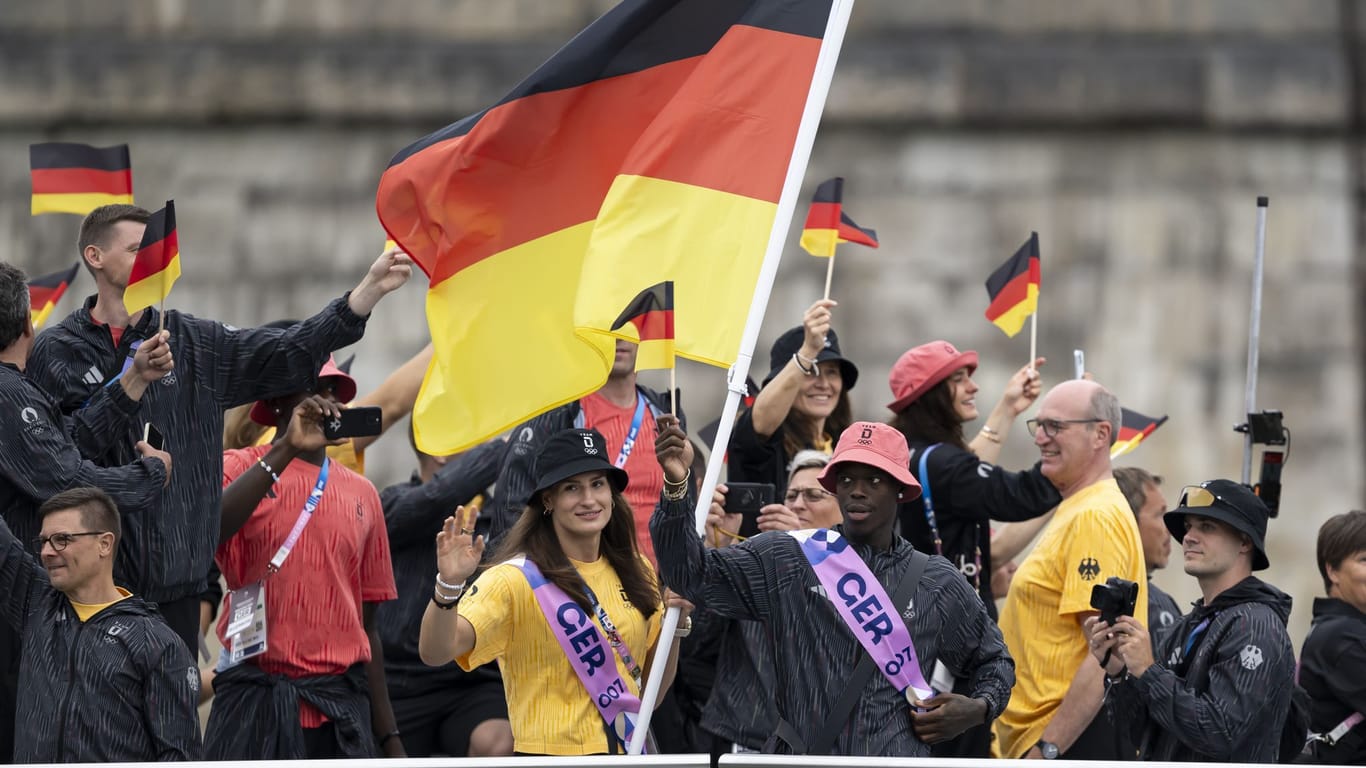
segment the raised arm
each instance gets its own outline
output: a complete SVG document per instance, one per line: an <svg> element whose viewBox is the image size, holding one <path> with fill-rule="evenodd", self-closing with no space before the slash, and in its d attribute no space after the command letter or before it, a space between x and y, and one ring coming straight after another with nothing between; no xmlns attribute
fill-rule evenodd
<svg viewBox="0 0 1366 768"><path fill-rule="evenodd" d="M1000 400L989 415L982 428L969 444L969 449L984 461L994 463L999 456L1005 435L1019 415L1029 408L1041 393L1041 380L1037 369L1046 362L1046 358L1040 357L1031 365L1024 366L1011 377Z"/></svg>
<svg viewBox="0 0 1366 768"><path fill-rule="evenodd" d="M764 386L757 396L751 409L753 430L760 437L766 439L774 433L786 418L808 374L802 368L814 370L816 358L824 347L824 342L831 325L831 310L836 304L834 300L823 299L816 302L809 307L803 317L804 339L798 355L803 361L789 360L776 376Z"/></svg>
<svg viewBox="0 0 1366 768"><path fill-rule="evenodd" d="M485 536L472 536L479 511L462 507L456 510L456 514L447 518L436 538L438 577L448 585L461 588L459 592L454 592L434 583L434 601L428 604L421 623L418 647L420 658L429 666L440 666L467 655L474 649L476 638L475 629L469 620L459 615L459 598L479 565L485 548ZM438 607L436 600L451 607Z"/></svg>
<svg viewBox="0 0 1366 768"><path fill-rule="evenodd" d="M361 397L350 405L353 407L377 406L381 408L381 434L411 413L433 354L433 345L429 342L424 348L387 377L376 390ZM379 439L380 435L351 438L356 452L362 452Z"/></svg>

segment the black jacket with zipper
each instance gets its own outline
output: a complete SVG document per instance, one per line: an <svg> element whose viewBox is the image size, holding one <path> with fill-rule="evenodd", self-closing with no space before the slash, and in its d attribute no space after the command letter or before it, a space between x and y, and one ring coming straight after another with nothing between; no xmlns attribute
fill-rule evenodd
<svg viewBox="0 0 1366 768"><path fill-rule="evenodd" d="M1158 640L1153 648L1155 663L1139 678L1130 677L1110 690L1109 699L1116 708L1116 722L1129 725L1142 760L1194 762L1276 762L1294 681L1295 659L1286 626L1292 603L1290 596L1251 575L1215 597L1207 606L1202 600Z"/></svg>
<svg viewBox="0 0 1366 768"><path fill-rule="evenodd" d="M0 617L23 636L24 650L20 665L14 761L20 763L165 761L203 759L198 715L199 671L187 649L150 605L135 596L122 599L81 623L67 596L53 588L44 569L30 556L0 520Z"/></svg>
<svg viewBox="0 0 1366 768"><path fill-rule="evenodd" d="M1329 733L1354 713L1366 714L1366 615L1345 601L1333 598L1315 598L1311 629L1302 646L1299 681L1312 701L1310 722L1311 732ZM1318 744L1316 750L1319 762L1327 764L1366 765L1366 723L1358 723L1336 745Z"/></svg>
<svg viewBox="0 0 1366 768"><path fill-rule="evenodd" d="M29 376L56 400L69 421L68 427L81 453L103 466L121 466L137 458L134 446L141 439L144 422L151 422L163 433L173 462L170 485L149 516L159 524L148 527L143 542L127 541L116 578L152 601L167 602L199 594L205 589L218 538L222 485L222 446L223 412L233 406L308 390L331 351L361 339L366 320L350 310L345 297L333 301L319 313L287 329L265 328L241 329L171 310L164 317L175 365L173 372L149 387L138 402L127 397L118 382L134 344L157 334L159 311L147 308L137 324L126 329L116 347L108 327L94 322L90 313L95 297L89 297L84 306L38 336L28 363Z"/></svg>

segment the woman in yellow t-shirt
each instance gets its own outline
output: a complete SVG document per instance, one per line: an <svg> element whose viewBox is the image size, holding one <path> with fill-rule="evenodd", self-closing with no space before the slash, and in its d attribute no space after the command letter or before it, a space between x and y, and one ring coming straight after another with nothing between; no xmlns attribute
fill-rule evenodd
<svg viewBox="0 0 1366 768"><path fill-rule="evenodd" d="M626 472L610 464L605 438L594 429L570 429L551 436L536 457L537 487L516 525L510 530L488 568L466 592L465 583L477 571L484 549L484 537L472 537L477 511L460 508L437 535L438 569L433 599L422 620L418 651L429 665L456 662L467 671L497 658L501 668L517 754L578 755L623 752L634 708L628 717L620 711L631 701L638 710L641 688L658 656L662 608L658 578L637 545L632 509L621 493L629 482ZM678 643L671 637L664 680L666 690L674 674ZM688 611L692 606L670 593L667 602Z"/></svg>

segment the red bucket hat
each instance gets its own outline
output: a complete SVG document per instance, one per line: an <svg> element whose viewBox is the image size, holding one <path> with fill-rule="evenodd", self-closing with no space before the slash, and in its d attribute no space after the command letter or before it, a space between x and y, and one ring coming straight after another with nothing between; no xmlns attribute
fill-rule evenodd
<svg viewBox="0 0 1366 768"><path fill-rule="evenodd" d="M909 469L909 449L905 438L900 431L890 425L874 422L857 422L844 430L829 462L818 477L818 481L827 491L835 492L834 468L841 463L861 463L884 471L905 487L901 500L910 501L921 496L921 486Z"/></svg>
<svg viewBox="0 0 1366 768"><path fill-rule="evenodd" d="M343 403L349 403L356 397L357 387L355 380L347 373L338 367L333 357L329 356L317 376L317 380L329 378L335 379L335 389L338 399ZM276 419L272 409L265 400L260 400L254 404L249 414L252 421L260 425L272 427L276 426Z"/></svg>
<svg viewBox="0 0 1366 768"><path fill-rule="evenodd" d="M978 354L972 350L960 351L947 341L937 340L916 347L903 354L894 365L889 376L889 383L894 399L887 407L894 412L899 412L921 397L931 388L965 365L971 374L978 368Z"/></svg>

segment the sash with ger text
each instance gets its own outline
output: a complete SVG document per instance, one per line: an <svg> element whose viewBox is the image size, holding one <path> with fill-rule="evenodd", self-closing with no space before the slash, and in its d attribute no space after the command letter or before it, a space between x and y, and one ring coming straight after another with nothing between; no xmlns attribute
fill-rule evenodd
<svg viewBox="0 0 1366 768"><path fill-rule="evenodd" d="M786 532L796 540L835 609L884 676L909 701L930 699L935 693L926 681L908 628L891 602L885 590L851 546L838 532L826 528Z"/></svg>
<svg viewBox="0 0 1366 768"><path fill-rule="evenodd" d="M570 665L606 724L608 732L618 740L618 744L608 744L609 751L625 751L634 731L641 705L620 674L601 632L591 616L559 587L545 578L535 563L523 557L507 561L520 569L531 587L537 603Z"/></svg>

